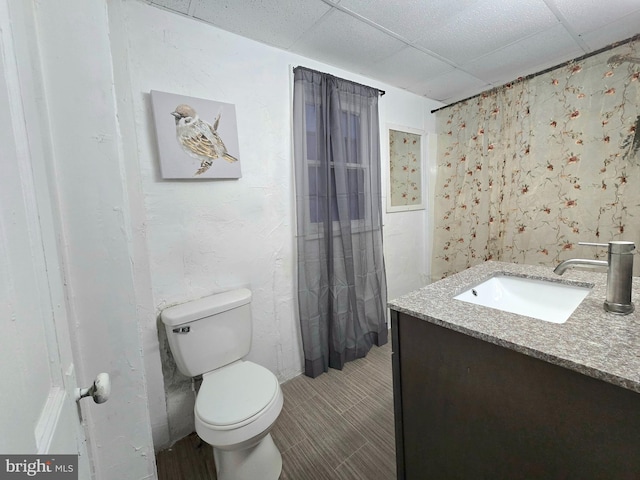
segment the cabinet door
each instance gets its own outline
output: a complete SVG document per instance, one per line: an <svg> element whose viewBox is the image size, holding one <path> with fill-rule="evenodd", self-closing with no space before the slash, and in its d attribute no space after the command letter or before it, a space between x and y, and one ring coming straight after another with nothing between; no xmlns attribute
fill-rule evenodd
<svg viewBox="0 0 640 480"><path fill-rule="evenodd" d="M583 479L640 478L640 394L404 314L398 314L397 322L398 365L393 372L398 374L400 420L402 424L398 456L403 461L403 478L414 480L453 478L522 479L543 479L578 478Z"/></svg>

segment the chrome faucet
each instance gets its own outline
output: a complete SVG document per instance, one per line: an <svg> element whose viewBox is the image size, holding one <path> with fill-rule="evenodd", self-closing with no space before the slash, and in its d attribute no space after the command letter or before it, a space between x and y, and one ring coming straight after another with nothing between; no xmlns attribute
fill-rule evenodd
<svg viewBox="0 0 640 480"><path fill-rule="evenodd" d="M634 311L634 305L631 301L633 273L633 264L635 244L629 241L611 241L607 244L579 242L580 245L603 247L608 247L608 261L585 259L571 259L563 261L554 269L554 273L561 275L569 268L576 266L593 268L598 267L607 267L607 292L604 307L605 311L617 314L625 315Z"/></svg>

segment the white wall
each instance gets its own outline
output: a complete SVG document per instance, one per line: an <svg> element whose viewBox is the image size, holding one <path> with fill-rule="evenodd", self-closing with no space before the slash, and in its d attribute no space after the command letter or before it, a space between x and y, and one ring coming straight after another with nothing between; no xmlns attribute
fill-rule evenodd
<svg viewBox="0 0 640 480"><path fill-rule="evenodd" d="M254 338L250 359L271 369L282 382L297 375L302 371L301 347L296 315L294 221L291 145L291 67L303 65L387 90L380 102L381 142L385 153L387 123L435 131L429 110L439 105L423 98L332 67L273 48L139 2L121 2L124 39L114 40L114 56L126 58L130 86L126 89L118 88L120 99L130 97L135 123L135 136L125 138L125 150L137 155L128 161L138 162L146 212L138 226L146 236L147 258L156 315L167 306L243 285L253 291ZM160 176L149 94L152 89L235 104L238 123L242 179L227 181L163 181ZM159 345L156 320L149 317L142 326L154 443L157 449L193 430L193 394L190 382L175 371L162 337ZM390 298L425 284L429 273L425 250L427 225L425 211L388 214L385 219L385 250ZM161 361L164 366L164 386L160 375ZM167 390L166 411L160 399L164 399Z"/></svg>
<svg viewBox="0 0 640 480"><path fill-rule="evenodd" d="M388 282L388 300L396 298L417 288L427 285L430 281L431 235L433 194L436 137L435 132L435 116L429 112L442 105L438 102L433 101L404 92L399 91L387 101L385 95L380 103L381 127L381 141L383 160L383 182L389 183L388 166L389 158L387 125L392 124L394 128L403 126L424 131L427 135L424 139L425 159L425 182L423 193L426 198L426 208L422 210L386 213L384 217L384 243L385 263Z"/></svg>
<svg viewBox="0 0 640 480"><path fill-rule="evenodd" d="M43 121L50 129L41 133L52 145L48 153L54 208L59 214L59 236L71 328L73 332L79 384L89 386L100 371L111 375L112 391L108 402L98 406L85 400L81 405L83 418L90 435L88 440L97 479L146 479L155 477L155 463L147 400L146 379L139 319L143 318L139 292L143 283L136 277L131 213L135 205L135 196L129 197L135 188L135 179L127 176L127 162L136 161L123 155L122 134L115 89L110 28L106 1L102 0L70 0L63 2L33 2L36 27L32 33L31 55L41 58L42 92L38 89L32 93L38 96ZM16 50L16 57L21 58L22 52Z"/></svg>

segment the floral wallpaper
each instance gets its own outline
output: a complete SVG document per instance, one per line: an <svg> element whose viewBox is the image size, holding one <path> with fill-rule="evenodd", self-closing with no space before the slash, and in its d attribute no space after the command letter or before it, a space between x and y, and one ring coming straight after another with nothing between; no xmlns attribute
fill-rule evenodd
<svg viewBox="0 0 640 480"><path fill-rule="evenodd" d="M490 259L516 263L554 265L567 258L606 258L606 249L578 245L578 241L606 243L611 240L628 240L640 245L640 45L636 40L528 79L521 80L437 112L438 154L435 207L435 229L432 277L436 280ZM634 274L640 275L640 259L636 255Z"/></svg>
<svg viewBox="0 0 640 480"><path fill-rule="evenodd" d="M421 140L421 136L417 134L390 129L389 133L390 171L390 207L405 206L409 207L422 208Z"/></svg>

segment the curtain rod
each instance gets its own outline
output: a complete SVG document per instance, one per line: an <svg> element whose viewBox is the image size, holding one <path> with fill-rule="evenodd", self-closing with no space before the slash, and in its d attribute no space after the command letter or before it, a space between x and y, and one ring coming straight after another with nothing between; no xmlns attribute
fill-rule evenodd
<svg viewBox="0 0 640 480"><path fill-rule="evenodd" d="M504 88L509 85L533 78L559 68L572 64L614 48L634 41L640 39L640 33L632 37L622 41L616 42L597 50L573 59L548 68L538 72L522 77L520 77L512 81L471 96L454 102L449 104L430 111L432 114L442 110L467 101L485 94L490 94Z"/></svg>
<svg viewBox="0 0 640 480"><path fill-rule="evenodd" d="M360 83L334 76L325 72L323 72L306 67L302 66L295 66L297 67L293 67L294 72L296 68L301 68L311 72L318 73L324 75L325 75L342 80L347 81L360 86L373 89L378 91L380 96L384 96L386 92L383 90L368 86Z"/></svg>

